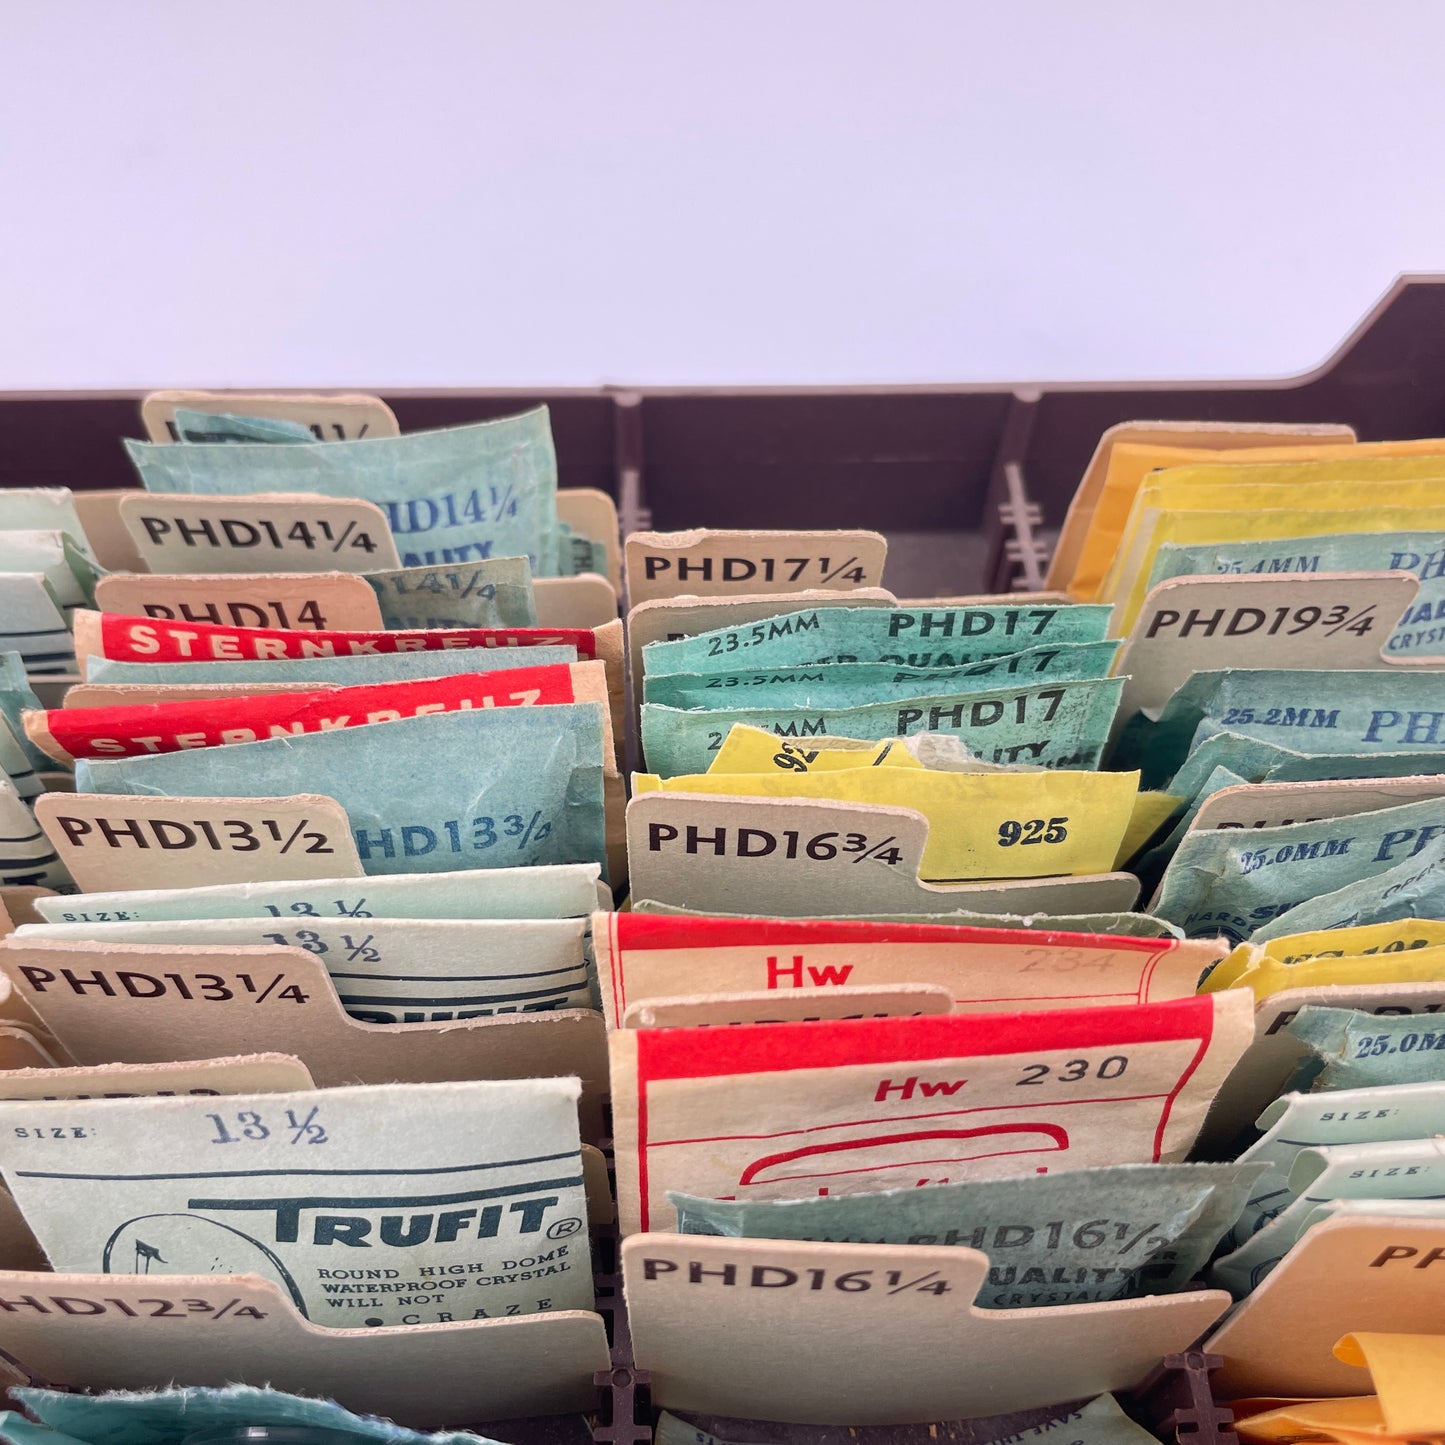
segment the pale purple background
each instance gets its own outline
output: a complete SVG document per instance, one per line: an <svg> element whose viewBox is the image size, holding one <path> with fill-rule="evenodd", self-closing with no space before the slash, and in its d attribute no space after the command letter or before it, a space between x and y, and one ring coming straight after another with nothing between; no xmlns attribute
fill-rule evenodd
<svg viewBox="0 0 1445 1445"><path fill-rule="evenodd" d="M0 0L0 388L191 384L588 384L600 382L809 382L1201 376L1284 373L1319 361L1400 270L1444 266L1445 8L1429 0L1097 0L629 0Z"/></svg>

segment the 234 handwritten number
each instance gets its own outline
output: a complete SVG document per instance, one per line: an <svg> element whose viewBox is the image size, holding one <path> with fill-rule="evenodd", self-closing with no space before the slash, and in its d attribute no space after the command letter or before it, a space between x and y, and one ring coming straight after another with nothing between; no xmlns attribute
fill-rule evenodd
<svg viewBox="0 0 1445 1445"><path fill-rule="evenodd" d="M1033 819L1025 821L1007 820L999 826L998 847L1022 846L1045 843L1056 844L1066 841L1068 816L1046 819Z"/></svg>

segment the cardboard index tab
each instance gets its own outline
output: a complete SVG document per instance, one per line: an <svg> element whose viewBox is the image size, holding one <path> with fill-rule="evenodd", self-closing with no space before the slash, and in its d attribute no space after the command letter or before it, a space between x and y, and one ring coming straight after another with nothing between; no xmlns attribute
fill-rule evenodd
<svg viewBox="0 0 1445 1445"><path fill-rule="evenodd" d="M635 797L627 807L628 852L633 896L715 913L781 917L949 912L954 909L1020 913L1040 912L1070 913L1128 910L1137 896L1137 879L1123 873L956 884L920 882L919 868L928 834L928 820L917 810L838 802L658 792Z"/></svg>
<svg viewBox="0 0 1445 1445"><path fill-rule="evenodd" d="M234 415L297 422L309 428L318 441L396 436L401 433L395 415L380 397L363 393L302 393L173 389L151 392L142 401L142 418L151 442L177 442L174 420L178 409L221 415Z"/></svg>
<svg viewBox="0 0 1445 1445"><path fill-rule="evenodd" d="M592 1375L609 1364L605 1330L600 1316L579 1311L435 1324L343 1330L322 1328L302 1318L276 1284L254 1275L93 1275L14 1272L1 1275L0 1324L6 1350L43 1379L94 1390L135 1390L242 1383L304 1394L324 1393L354 1412L380 1414L423 1430L460 1427L487 1420L591 1409L597 1401Z"/></svg>
<svg viewBox="0 0 1445 1445"><path fill-rule="evenodd" d="M1137 711L1161 708L1192 673L1230 668L1361 669L1389 667L1380 650L1420 587L1414 575L1402 572L1260 576L1200 576L1169 579L1151 590L1113 671L1127 679L1116 717L1116 734Z"/></svg>
<svg viewBox="0 0 1445 1445"><path fill-rule="evenodd" d="M35 817L83 893L306 878L360 877L363 873L346 813L335 800L315 793L278 798L206 798L50 793L35 799Z"/></svg>
<svg viewBox="0 0 1445 1445"><path fill-rule="evenodd" d="M584 1137L599 1138L608 1072L604 1023L598 1012L567 1010L416 1024L372 1024L346 1015L324 964L318 956L299 947L222 947L140 945L16 939L0 942L0 962L20 997L33 1006L78 1064L170 1062L183 1039L185 1052L201 1058L265 1051L294 1055L310 1072L319 1088L349 1084L581 1076L584 1091L579 1106Z"/></svg>
<svg viewBox="0 0 1445 1445"><path fill-rule="evenodd" d="M1368 1217L1327 1219L1310 1227L1279 1264L1202 1347L1224 1357L1224 1365L1211 1379L1216 1392L1227 1400L1247 1396L1315 1397L1360 1394L1364 1377L1358 1369L1341 1362L1334 1354L1334 1345L1345 1333L1366 1332L1445 1334L1445 1297L1440 1278L1445 1271L1445 1219Z"/></svg>
<svg viewBox="0 0 1445 1445"><path fill-rule="evenodd" d="M771 531L700 529L688 531L631 533L625 543L627 585L631 605L672 596L727 596L821 589L841 591L880 586L888 543L882 535L873 531L793 530Z"/></svg>
<svg viewBox="0 0 1445 1445"><path fill-rule="evenodd" d="M651 1372L654 1401L664 1407L749 1418L853 1426L951 1420L1014 1412L1138 1385L1166 1353L1185 1348L1225 1310L1229 1296L1213 1290L1108 1303L982 1311L972 1304L988 1273L989 1257L973 1249L734 1239L660 1233L633 1236L622 1243L623 1275L637 1365Z"/></svg>
<svg viewBox="0 0 1445 1445"><path fill-rule="evenodd" d="M798 988L782 993L771 991L701 992L670 997L657 996L627 1006L619 1025L625 1028L655 1028L747 1025L774 1022L798 1022L864 1018L913 1017L954 1012L954 1000L942 985L902 983L884 986Z"/></svg>
<svg viewBox="0 0 1445 1445"><path fill-rule="evenodd" d="M379 604L371 586L360 575L344 572L313 572L309 573L193 574L180 575L111 574L96 584L95 605L102 612L224 625L322 630L375 630L383 627Z"/></svg>
<svg viewBox="0 0 1445 1445"><path fill-rule="evenodd" d="M367 571L399 567L401 561L384 512L376 504L361 500L287 494L260 494L240 497L139 493L121 497L119 515L145 565L154 573L219 573Z"/></svg>

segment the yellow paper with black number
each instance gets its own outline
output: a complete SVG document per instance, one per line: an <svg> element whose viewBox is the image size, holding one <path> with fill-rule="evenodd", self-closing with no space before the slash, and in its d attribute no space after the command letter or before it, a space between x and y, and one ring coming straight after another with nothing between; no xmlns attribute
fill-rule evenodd
<svg viewBox="0 0 1445 1445"><path fill-rule="evenodd" d="M924 814L930 825L920 876L926 881L997 879L1111 872L1134 815L1140 774L1060 770L976 773L886 768L851 769L817 774L775 771L759 774L696 774L662 778L649 774L633 775L633 795L656 791L773 798L794 797L909 808Z"/></svg>
<svg viewBox="0 0 1445 1445"><path fill-rule="evenodd" d="M1323 956L1289 966L1256 950L1241 962L1241 954L1253 946L1245 944L1238 948L1209 974L1200 987L1200 993L1216 993L1232 987L1250 988L1259 1002L1283 990L1334 985L1437 982L1445 980L1445 946L1428 947L1400 954L1377 954L1336 957Z"/></svg>
<svg viewBox="0 0 1445 1445"><path fill-rule="evenodd" d="M787 774L824 772L873 767L920 769L924 766L899 739L872 741L821 736L804 741L786 739L771 730L734 723L707 770L708 775L777 772Z"/></svg>

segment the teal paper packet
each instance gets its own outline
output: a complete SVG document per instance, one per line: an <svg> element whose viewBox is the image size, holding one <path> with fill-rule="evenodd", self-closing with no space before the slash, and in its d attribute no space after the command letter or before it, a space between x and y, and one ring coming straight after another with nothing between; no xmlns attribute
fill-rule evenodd
<svg viewBox="0 0 1445 1445"><path fill-rule="evenodd" d="M940 914L832 914L811 916L839 922L884 922L1073 933L1150 938L1183 938L1174 925L1152 916L1132 913L1109 913L1070 915L1038 915L992 914L970 911L956 911ZM630 905L633 912L693 917L756 918L760 915L731 913L697 909L645 899L632 899Z"/></svg>
<svg viewBox="0 0 1445 1445"><path fill-rule="evenodd" d="M0 716L0 770L8 779L22 799L31 801L45 790L36 770L31 764L20 739L17 739L7 720Z"/></svg>
<svg viewBox="0 0 1445 1445"><path fill-rule="evenodd" d="M0 572L0 651L18 653L27 672L39 674L73 671L76 664L74 642L65 610L42 572Z"/></svg>
<svg viewBox="0 0 1445 1445"><path fill-rule="evenodd" d="M73 493L70 488L0 488L0 532L37 530L42 531L61 531L69 537L79 552L93 563L95 559L75 506Z"/></svg>
<svg viewBox="0 0 1445 1445"><path fill-rule="evenodd" d="M39 826L29 806L8 776L0 776L0 887L40 886L60 891L73 890L74 884L54 847Z"/></svg>
<svg viewBox="0 0 1445 1445"><path fill-rule="evenodd" d="M1385 871L1307 899L1261 926L1250 936L1258 942L1299 933L1331 930L1414 918L1431 919L1445 917L1445 839L1436 839L1419 852Z"/></svg>
<svg viewBox="0 0 1445 1445"><path fill-rule="evenodd" d="M958 1246L980 1250L989 1256L990 1271L975 1303L979 1308L1002 1309L1106 1301L1178 1290L1195 1275L1244 1204L1264 1168L1225 1163L1128 1165L856 1194L764 1201L712 1200L669 1191L681 1233L814 1241Z"/></svg>
<svg viewBox="0 0 1445 1445"><path fill-rule="evenodd" d="M1390 532L1324 535L1260 541L1241 541L1213 544L1166 544L1157 550L1148 586L1179 576L1208 574L1267 575L1373 571L1408 571L1420 579L1421 587L1409 611L1401 619L1383 649L1389 655L1427 656L1445 651L1445 627L1436 625L1445 619L1445 532Z"/></svg>
<svg viewBox="0 0 1445 1445"><path fill-rule="evenodd" d="M22 714L27 710L39 709L41 705L32 687L20 653L0 651L0 712L34 768L46 771L55 770L55 762L29 741L24 729Z"/></svg>
<svg viewBox="0 0 1445 1445"><path fill-rule="evenodd" d="M738 628L720 628L688 638L651 643L643 649L644 672L650 675L709 672L728 667L779 668L823 662L884 663L911 669L965 666L1029 649L1063 643L1104 641L1112 610L1109 606L1070 604L1038 607L1008 606L931 610L831 607L793 611Z"/></svg>
<svg viewBox="0 0 1445 1445"><path fill-rule="evenodd" d="M474 654L480 649L445 649L297 659L153 663L89 657L86 681L105 684L152 683L161 686L197 683L256 683L295 682L298 688L328 684L346 686L385 681L418 679L578 661L577 649L570 645L549 645L525 648L492 648L480 662Z"/></svg>
<svg viewBox="0 0 1445 1445"><path fill-rule="evenodd" d="M1377 1015L1352 1009L1310 1005L1301 1009L1287 1025L1288 1031L1309 1046L1314 1056L1295 1087L1308 1087L1317 1092L1426 1081L1445 1080L1445 1018L1437 1026L1432 1015Z"/></svg>
<svg viewBox="0 0 1445 1445"><path fill-rule="evenodd" d="M1440 1201L1445 1194L1445 1146L1438 1138L1387 1140L1301 1149L1289 1174L1290 1200L1237 1249L1217 1260L1208 1279L1212 1285L1227 1289L1238 1298L1252 1291L1271 1272L1298 1239L1315 1210L1323 1203L1340 1199L1402 1200L1421 1199Z"/></svg>
<svg viewBox="0 0 1445 1445"><path fill-rule="evenodd" d="M608 573L608 558L606 544L574 531L568 523L559 521L555 576L576 576L594 572L605 577Z"/></svg>
<svg viewBox="0 0 1445 1445"><path fill-rule="evenodd" d="M1246 941L1256 930L1305 901L1348 884L1374 878L1419 853L1445 832L1445 801L1425 800L1340 818L1261 829L1197 830L1184 838L1165 872L1159 899L1152 911L1182 928L1189 938L1223 933L1235 943Z"/></svg>
<svg viewBox="0 0 1445 1445"><path fill-rule="evenodd" d="M525 554L539 575L555 565L557 468L547 408L541 407L517 416L465 426L382 437L289 445L255 444L172 445L126 440L126 450L149 492L230 495L275 492L363 498L383 507L405 566L433 565Z"/></svg>
<svg viewBox="0 0 1445 1445"><path fill-rule="evenodd" d="M99 923L242 918L299 921L315 918L335 920L398 919L539 919L585 917L598 908L611 909L611 892L599 886L600 865L589 863L483 870L460 870L441 874L401 873L379 877L220 884L201 887L97 893L68 897L39 897L35 909L47 923Z"/></svg>
<svg viewBox="0 0 1445 1445"><path fill-rule="evenodd" d="M173 417L177 441L184 444L243 443L291 444L316 442L317 438L305 424L285 419L253 417L229 413L213 413L177 408Z"/></svg>
<svg viewBox="0 0 1445 1445"><path fill-rule="evenodd" d="M875 741L925 731L959 734L975 754L987 762L1036 764L1052 768L1090 769L1096 767L1106 741L1124 682L1122 677L1035 685L960 695L925 697L841 709L773 709L738 707L707 711L683 710L645 702L642 708L642 744L649 771L665 777L705 772L732 725L743 722L788 737L833 736Z"/></svg>
<svg viewBox="0 0 1445 1445"><path fill-rule="evenodd" d="M536 623L531 567L526 557L497 557L475 562L381 570L365 574L377 598L386 629L432 629L508 627L534 627Z"/></svg>
<svg viewBox="0 0 1445 1445"><path fill-rule="evenodd" d="M1128 730L1111 759L1111 767L1139 766L1144 774L1143 787L1156 787L1180 770L1188 754L1210 736L1224 730L1262 742L1316 755L1445 750L1445 670L1237 670L1195 673L1165 704L1156 723Z"/></svg>
<svg viewBox="0 0 1445 1445"><path fill-rule="evenodd" d="M1288 1093L1267 1106L1257 1122L1264 1134L1239 1156L1238 1163L1268 1165L1251 1189L1245 1206L1225 1237L1228 1244L1236 1248L1285 1208L1294 1195L1288 1184L1293 1166L1301 1150L1385 1140L1418 1139L1437 1133L1445 1113L1445 1084L1430 1082L1313 1094Z"/></svg>
<svg viewBox="0 0 1445 1445"><path fill-rule="evenodd" d="M15 1399L41 1423L36 1424L13 1410L0 1414L0 1438L18 1445L178 1445L193 1435L260 1426L297 1428L308 1431L341 1432L356 1440L388 1445L494 1445L490 1440L467 1431L419 1432L378 1417L354 1414L332 1401L287 1394L268 1388L232 1384L222 1387L192 1387L86 1395L34 1387L16 1388Z"/></svg>
<svg viewBox="0 0 1445 1445"><path fill-rule="evenodd" d="M602 704L590 702L443 713L337 730L192 751L78 762L76 791L160 796L271 797L317 792L338 800L348 814L364 870L379 874L585 862L605 863L603 796L604 718Z"/></svg>
<svg viewBox="0 0 1445 1445"><path fill-rule="evenodd" d="M13 935L28 940L94 941L111 944L195 945L231 948L296 947L318 955L330 975L343 1009L353 1017L375 1024L421 1023L601 1006L584 945L587 922L581 918L540 920L339 919L333 918L281 919L225 918L160 922L24 924Z"/></svg>
<svg viewBox="0 0 1445 1445"><path fill-rule="evenodd" d="M67 620L73 608L93 606L95 584L102 571L84 555L69 536L61 531L12 530L0 532L0 572L41 573Z"/></svg>
<svg viewBox="0 0 1445 1445"><path fill-rule="evenodd" d="M679 708L705 708L736 703L745 697L750 707L849 707L913 696L939 696L997 689L1014 682L1108 678L1119 648L1118 642L1066 644L1026 650L1001 658L960 668L903 669L887 663L823 663L785 670L765 669L699 674L648 675L643 680L643 700Z"/></svg>

